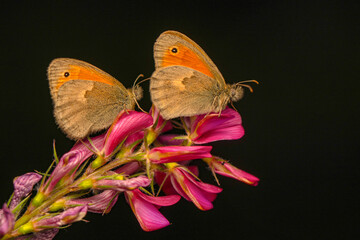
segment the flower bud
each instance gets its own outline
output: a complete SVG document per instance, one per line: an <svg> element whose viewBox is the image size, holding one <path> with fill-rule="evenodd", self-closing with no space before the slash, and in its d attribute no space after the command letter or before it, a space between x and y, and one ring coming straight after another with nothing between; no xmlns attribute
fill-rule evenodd
<svg viewBox="0 0 360 240"><path fill-rule="evenodd" d="M15 178L13 182L14 187L14 191L12 199L10 205L9 209L13 210L20 202L24 197L25 197L32 191L33 187L42 177L41 175L33 172L30 172Z"/></svg>
<svg viewBox="0 0 360 240"><path fill-rule="evenodd" d="M53 215L49 217L40 217L38 220L34 220L32 224L35 231L39 231L43 229L50 228L55 228L73 223L74 222L82 220L85 216L87 212L87 207L85 204L84 206L80 206L68 209L61 213L56 215Z"/></svg>
<svg viewBox="0 0 360 240"><path fill-rule="evenodd" d="M11 211L7 208L6 204L3 204L3 208L1 209L0 210L0 238L2 237L13 229L15 220L15 218Z"/></svg>

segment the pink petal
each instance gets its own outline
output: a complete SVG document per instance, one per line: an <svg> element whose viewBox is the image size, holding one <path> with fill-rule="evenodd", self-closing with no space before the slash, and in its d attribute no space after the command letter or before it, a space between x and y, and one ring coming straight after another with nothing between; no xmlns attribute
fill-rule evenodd
<svg viewBox="0 0 360 240"><path fill-rule="evenodd" d="M115 170L114 171L114 172L125 175L130 175L136 172L140 167L140 166L139 162L135 161L133 162L131 162L126 164L119 168Z"/></svg>
<svg viewBox="0 0 360 240"><path fill-rule="evenodd" d="M187 187L184 183L184 181L183 179L179 179L179 177L174 176L176 175L172 175L171 174L170 179L172 186L177 193L185 199L189 201L191 201L190 197L188 195Z"/></svg>
<svg viewBox="0 0 360 240"><path fill-rule="evenodd" d="M204 195L208 200L212 202L217 196L218 191L215 188L215 190L208 192L204 191L203 193ZM199 171L197 166L187 166L188 169L196 176L198 176L199 175ZM196 183L200 183L199 182L192 178L190 179ZM219 192L220 192L223 190L221 189ZM215 193L210 193L212 192L217 192ZM212 184L211 186L213 186Z"/></svg>
<svg viewBox="0 0 360 240"><path fill-rule="evenodd" d="M59 181L61 179L66 175L71 173L75 171L88 157L89 154L88 154L83 151L75 150L76 151L71 151L67 153L62 157L49 178L48 177L47 183L43 186L48 186L45 190L44 194L47 195L51 192Z"/></svg>
<svg viewBox="0 0 360 240"><path fill-rule="evenodd" d="M217 186L202 182L198 181L192 176L187 172L184 170L180 168L179 169L185 177L185 178L189 180L195 185L199 188L203 190L204 191L211 193L220 193L222 190L222 188L218 187Z"/></svg>
<svg viewBox="0 0 360 240"><path fill-rule="evenodd" d="M175 162L195 159L204 158L211 156L210 152L212 148L211 146L166 146L164 147L156 147L150 150L149 154L148 156L151 161L155 163L162 163Z"/></svg>
<svg viewBox="0 0 360 240"><path fill-rule="evenodd" d="M14 187L14 191L12 199L10 205L9 209L12 210L19 204L21 200L25 197L32 191L33 187L42 177L41 175L33 172L30 172L15 178L13 182Z"/></svg>
<svg viewBox="0 0 360 240"><path fill-rule="evenodd" d="M155 174L155 179L156 183L160 186L163 183L161 191L162 190L166 195L172 195L177 194L177 192L172 185L170 178L172 176L170 176L166 179L164 183L163 182L165 178L166 174L162 172L158 171Z"/></svg>
<svg viewBox="0 0 360 240"><path fill-rule="evenodd" d="M197 166L191 165L193 166L187 166L188 170L194 174L196 176L200 175L199 174L199 170Z"/></svg>
<svg viewBox="0 0 360 240"><path fill-rule="evenodd" d="M202 193L206 199L210 201L211 202L213 202L216 198L218 194L216 193L212 193L204 191Z"/></svg>
<svg viewBox="0 0 360 240"><path fill-rule="evenodd" d="M88 149L91 148L94 152L100 151L103 147L105 138L105 134L102 134L91 138L91 145L88 139L83 139L82 141L78 141L71 149L69 152L76 151L83 151L90 156L94 153ZM96 149L92 149L93 148L93 144L94 145Z"/></svg>
<svg viewBox="0 0 360 240"><path fill-rule="evenodd" d="M32 236L31 240L50 240L54 238L55 236L59 231L59 229L57 228L51 228L53 229L48 229L35 233L33 237Z"/></svg>
<svg viewBox="0 0 360 240"><path fill-rule="evenodd" d="M170 224L168 220L163 216L155 206L148 202L143 199L144 198L139 197L137 193L129 192L127 192L128 200L135 215L141 227L144 231L153 231L167 226Z"/></svg>
<svg viewBox="0 0 360 240"><path fill-rule="evenodd" d="M54 238L55 236L59 231L59 229L57 228L53 228L49 229L43 230L42 231L34 233L30 235L23 235L15 238L15 240L50 240Z"/></svg>
<svg viewBox="0 0 360 240"><path fill-rule="evenodd" d="M143 140L144 135L144 131L140 131L135 133L134 133L127 137L127 138L124 143L124 146L128 147L137 141L141 140L142 138ZM134 145L133 147L135 147Z"/></svg>
<svg viewBox="0 0 360 240"><path fill-rule="evenodd" d="M259 178L255 177L255 176L244 171L235 167L232 165L228 163L225 163L224 166L227 169L231 172L231 174L227 174L223 172L217 171L215 169L215 172L221 175L227 176L241 181L250 185L257 186L259 181Z"/></svg>
<svg viewBox="0 0 360 240"><path fill-rule="evenodd" d="M59 227L61 226L70 224L74 222L79 221L84 218L87 212L87 207L88 206L84 205L68 209L59 214L54 216L50 216L45 218L41 217L36 221L33 223L34 229L37 231L48 228Z"/></svg>
<svg viewBox="0 0 360 240"><path fill-rule="evenodd" d="M171 177L172 184L175 190L182 196L186 199L193 202L199 209L204 210L208 210L213 208L212 201L216 198L217 194L222 191L222 189L213 185L208 184L204 183L198 181L184 169L180 167L171 170L173 171Z"/></svg>
<svg viewBox="0 0 360 240"><path fill-rule="evenodd" d="M154 205L161 206L169 206L173 205L179 201L180 200L180 196L176 195L162 196L155 197L147 195L138 190L136 190L139 197L143 198L146 201Z"/></svg>
<svg viewBox="0 0 360 240"><path fill-rule="evenodd" d="M214 201L217 196L217 194L221 192L222 190L222 188L206 183L198 181L192 176L188 173L186 171L182 170L183 173L187 180L191 181L200 191L201 189L201 194L203 198L210 202ZM209 210L207 209L201 209L204 210ZM207 205L206 201L205 202Z"/></svg>
<svg viewBox="0 0 360 240"><path fill-rule="evenodd" d="M45 189L44 194L47 195L51 192L61 178L62 179L66 174L73 173L71 177L73 178L76 171L79 166L87 159L94 154L89 148L95 151L102 148L104 143L104 134L99 136L98 136L91 139L93 144L97 149L92 149L92 146L87 139L82 142L76 143L70 151L62 156L59 162L56 166L54 170L44 186L49 186Z"/></svg>
<svg viewBox="0 0 360 240"><path fill-rule="evenodd" d="M86 205L88 206L88 210L89 212L98 213L109 213L117 201L118 197L118 191L108 190L106 190L96 195L92 196L88 198L74 199L69 200L66 202L66 206L72 207L74 205Z"/></svg>
<svg viewBox="0 0 360 240"><path fill-rule="evenodd" d="M241 124L241 118L239 114L235 111L229 108L227 108L222 112L220 116L216 113L207 115L200 115L195 119L190 119L191 129L191 133L190 137L194 143L201 144L215 141L224 140L230 140L237 139L241 138L244 134L244 130Z"/></svg>
<svg viewBox="0 0 360 240"><path fill-rule="evenodd" d="M225 140L234 140L239 139L244 136L245 132L243 127L241 126L243 125L237 125L231 127L220 129L213 129L212 131L206 132L205 132L201 135L192 141L195 143L198 144L203 144L216 141Z"/></svg>
<svg viewBox="0 0 360 240"><path fill-rule="evenodd" d="M172 125L170 121L167 121L163 127L163 125L165 121L160 114L159 110L153 105L151 109L150 110L149 114L151 114L153 118L153 123L154 125L157 121L156 127L155 125L152 127L159 135L161 132L165 132L168 131L172 129ZM164 127L161 129L159 128Z"/></svg>
<svg viewBox="0 0 360 240"><path fill-rule="evenodd" d="M184 139L175 139L173 138L180 136L176 134L165 134L163 135L158 136L157 140L163 145L167 146L174 145L181 145L183 143Z"/></svg>
<svg viewBox="0 0 360 240"><path fill-rule="evenodd" d="M2 237L13 229L15 221L15 218L12 212L7 208L6 204L3 204L3 208L1 209L0 210L0 238Z"/></svg>
<svg viewBox="0 0 360 240"><path fill-rule="evenodd" d="M122 192L123 191L131 190L135 189L139 187L147 187L151 182L152 181L145 176L142 175L140 176L129 179L122 180L104 179L99 180L95 182L93 188L98 189L109 189L118 191Z"/></svg>
<svg viewBox="0 0 360 240"><path fill-rule="evenodd" d="M169 195L178 194L184 198L189 201L191 201L190 199L184 191L183 187L178 183L183 181L182 167L179 167L172 170L173 171L170 175L165 181L162 186L162 191L167 195ZM159 186L160 185L161 185L165 178L166 174L162 172L158 171L157 171L155 175L155 179ZM198 175L198 167L196 166L187 166L188 170L190 170L193 174Z"/></svg>
<svg viewBox="0 0 360 240"><path fill-rule="evenodd" d="M121 112L118 117L117 121L112 125L107 133L106 140L107 138L104 148L105 152L105 156L110 155L114 150L124 139L126 137L134 133L142 130L152 125L153 119L149 114L140 112L131 111L126 112Z"/></svg>
<svg viewBox="0 0 360 240"><path fill-rule="evenodd" d="M204 192L194 184L193 183L192 181L188 181L190 180L186 178L184 180L184 185L188 188L184 191L186 192L188 196L195 205L197 207L201 210L209 210L213 208L213 204L211 203L211 199L207 199L208 195L204 195Z"/></svg>

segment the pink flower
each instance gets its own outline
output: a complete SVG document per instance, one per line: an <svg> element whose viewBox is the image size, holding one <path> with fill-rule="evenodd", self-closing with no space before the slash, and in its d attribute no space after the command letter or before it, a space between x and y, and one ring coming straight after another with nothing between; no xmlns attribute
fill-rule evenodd
<svg viewBox="0 0 360 240"><path fill-rule="evenodd" d="M85 216L87 212L87 207L85 204L84 206L80 206L68 209L64 211L59 214L47 217L41 217L37 220L34 220L33 225L34 231L40 231L44 229L50 228L54 228L66 225L82 220Z"/></svg>
<svg viewBox="0 0 360 240"><path fill-rule="evenodd" d="M95 182L93 186L94 189L101 189L99 190L105 189L109 189L121 192L135 189L139 187L144 187L148 186L151 182L152 181L145 176L142 175L140 176L129 179L122 180L110 179L102 179Z"/></svg>
<svg viewBox="0 0 360 240"><path fill-rule="evenodd" d="M104 149L105 156L109 156L123 140L127 137L148 127L153 124L153 119L149 114L140 112L132 111L126 111L128 112L123 111L119 115L117 120L110 128L107 133L105 142Z"/></svg>
<svg viewBox="0 0 360 240"><path fill-rule="evenodd" d="M74 199L70 199L65 202L65 206L68 207L72 207L80 205L86 205L88 206L88 210L89 212L98 213L109 213L117 201L119 193L118 191L112 190L106 190L96 195L86 198Z"/></svg>
<svg viewBox="0 0 360 240"><path fill-rule="evenodd" d="M259 179L253 175L250 174L244 171L239 169L232 165L222 159L215 157L211 158L204 159L204 161L208 163L209 166L215 173L238 180L250 185L256 186L258 185Z"/></svg>
<svg viewBox="0 0 360 240"><path fill-rule="evenodd" d="M11 211L7 208L6 204L3 204L3 208L1 209L0 210L0 238L2 238L2 237L13 229L15 221L15 218Z"/></svg>
<svg viewBox="0 0 360 240"><path fill-rule="evenodd" d="M239 113L232 109L227 108L223 111L222 111L220 117L218 113L214 113L206 115L201 115L192 117L188 117L184 118L188 128L190 129L190 133L189 137L191 141L197 144L202 144L222 140L229 140L240 139L244 134L244 130L241 119Z"/></svg>
<svg viewBox="0 0 360 240"><path fill-rule="evenodd" d="M130 162L126 164L115 170L113 171L116 173L122 174L123 175L127 175L127 176L132 174L136 172L140 167L140 166L139 162L135 161L134 162Z"/></svg>
<svg viewBox="0 0 360 240"><path fill-rule="evenodd" d="M66 181L70 182L75 178L76 171L82 163L95 153L88 149L90 148L94 151L101 151L97 154L102 154L102 151L108 157L124 139L128 136L136 133L152 125L152 118L149 114L132 111L128 111L128 113L124 112L120 113L116 121L108 131L106 135L101 135L91 139L92 145L87 139L82 142L78 142L68 153L64 154L45 185L47 187L43 194L48 195L54 188L59 181L61 179L67 175L71 174ZM137 135L133 137L137 140ZM93 144L96 149L93 149Z"/></svg>
<svg viewBox="0 0 360 240"><path fill-rule="evenodd" d="M160 133L168 131L172 129L172 125L170 121L168 121L164 120L160 114L160 111L153 105L151 109L150 110L149 115L150 113L153 119L153 130L159 135Z"/></svg>
<svg viewBox="0 0 360 240"><path fill-rule="evenodd" d="M87 198L73 199L66 199L64 205L67 207L73 207L79 205L88 205L88 211L96 213L109 213L117 201L119 193L127 190L136 188L140 186L145 187L149 185L151 180L144 176L140 176L135 178L127 180L108 180L104 179L97 182L93 187L101 189L101 185L104 188L109 188L112 190L105 190L93 196ZM118 173L124 176L132 174L138 170L140 166L138 162L130 162L115 170L114 169L114 173Z"/></svg>
<svg viewBox="0 0 360 240"><path fill-rule="evenodd" d="M166 146L175 145L179 145L181 146L185 139L184 138L180 139L175 138L178 137L183 137L185 136L180 136L177 134L164 134L159 136L158 135L157 141L161 144Z"/></svg>
<svg viewBox="0 0 360 240"><path fill-rule="evenodd" d="M171 223L159 212L158 208L161 206L168 206L172 205L176 203L180 200L180 196L176 195L165 196L157 197L149 196L141 192L141 191L137 189L132 191L127 191L125 196L141 227L145 231L153 231L167 226Z"/></svg>
<svg viewBox="0 0 360 240"><path fill-rule="evenodd" d="M20 236L15 238L15 240L50 240L54 238L55 236L59 231L59 229L57 228L51 228L53 229L49 229L43 230L39 232L34 233L31 235L26 235Z"/></svg>
<svg viewBox="0 0 360 240"><path fill-rule="evenodd" d="M135 133L134 133L128 136L124 143L122 148L121 151L125 151L123 150L125 149L127 155L132 154L134 150L138 144L142 142L141 140L144 138L144 131L140 131Z"/></svg>
<svg viewBox="0 0 360 240"><path fill-rule="evenodd" d="M33 172L30 172L15 178L13 182L14 187L14 191L12 199L10 205L10 210L13 210L20 202L23 198L24 198L32 191L33 187L42 177L41 175Z"/></svg>
<svg viewBox="0 0 360 240"><path fill-rule="evenodd" d="M76 171L81 164L91 156L95 153L87 148L91 146L88 140L85 140L74 145L72 149L67 153L62 156L59 162L56 166L54 170L44 186L48 186L47 187L44 192L45 196L47 196L53 190L56 185L64 176L69 175L68 181L70 182L74 179ZM100 135L93 138L92 141L93 145L98 149L101 149L104 143L104 135ZM96 151L96 149L92 150Z"/></svg>
<svg viewBox="0 0 360 240"><path fill-rule="evenodd" d="M207 157L211 157L210 150L211 152L212 147L210 146L166 146L162 147L156 147L150 150L148 156L149 159L154 163L160 163L177 162L181 161L197 159Z"/></svg>
<svg viewBox="0 0 360 240"><path fill-rule="evenodd" d="M213 208L213 204L212 203L215 199L218 193L219 193L223 190L216 186L198 181L197 181L193 175L189 173L189 170L182 166L178 165L177 166L173 165L174 166L169 166L168 172L169 176L165 181L166 174L158 171L155 176L156 181L160 186L165 179L163 186L163 191L167 194L171 194L176 193L180 195L187 200L192 202L201 210L209 210ZM197 171L197 167L195 170Z"/></svg>

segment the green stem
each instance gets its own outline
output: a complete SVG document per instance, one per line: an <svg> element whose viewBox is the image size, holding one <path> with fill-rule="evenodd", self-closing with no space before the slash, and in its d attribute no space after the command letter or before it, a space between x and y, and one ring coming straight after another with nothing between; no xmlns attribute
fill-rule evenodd
<svg viewBox="0 0 360 240"><path fill-rule="evenodd" d="M25 224L44 210L50 206L56 201L67 194L80 190L77 187L79 183L83 182L85 180L96 176L100 176L112 169L119 166L131 161L132 161L131 158L123 158L121 159L116 159L101 167L92 173L86 176L83 176L78 179L70 185L63 188L51 194L48 199L30 213L24 215L16 221L14 228L14 230L18 229L18 228L24 224ZM5 236L4 237L3 239L7 239L11 237L16 237L13 235L9 235L9 237Z"/></svg>

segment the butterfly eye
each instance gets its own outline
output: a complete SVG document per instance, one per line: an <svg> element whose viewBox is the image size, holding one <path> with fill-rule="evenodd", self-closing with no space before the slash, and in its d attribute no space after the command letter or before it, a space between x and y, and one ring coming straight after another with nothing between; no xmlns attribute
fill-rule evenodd
<svg viewBox="0 0 360 240"><path fill-rule="evenodd" d="M69 72L65 72L64 75L64 77L68 77L70 75Z"/></svg>
<svg viewBox="0 0 360 240"><path fill-rule="evenodd" d="M174 54L178 53L178 48L176 47L172 47L171 50L172 53Z"/></svg>

